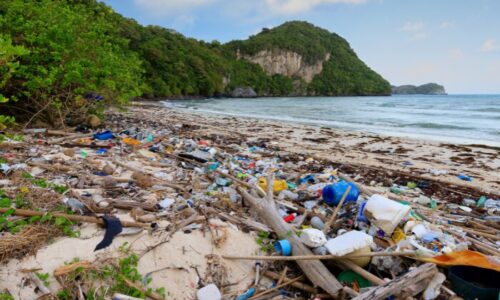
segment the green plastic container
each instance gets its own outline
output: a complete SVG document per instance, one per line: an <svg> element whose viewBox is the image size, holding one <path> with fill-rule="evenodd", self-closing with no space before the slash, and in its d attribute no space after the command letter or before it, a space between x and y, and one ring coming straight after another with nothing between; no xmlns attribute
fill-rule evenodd
<svg viewBox="0 0 500 300"><path fill-rule="evenodd" d="M361 288L370 287L371 285L369 281L360 275L352 271L342 271L337 277L337 279L341 282L352 284L353 282L357 282L358 286Z"/></svg>
<svg viewBox="0 0 500 300"><path fill-rule="evenodd" d="M451 282L453 290L460 296L467 300L472 300L476 299L481 300L500 300L500 272L492 270L474 267L464 266L455 266L448 269L448 276Z"/></svg>

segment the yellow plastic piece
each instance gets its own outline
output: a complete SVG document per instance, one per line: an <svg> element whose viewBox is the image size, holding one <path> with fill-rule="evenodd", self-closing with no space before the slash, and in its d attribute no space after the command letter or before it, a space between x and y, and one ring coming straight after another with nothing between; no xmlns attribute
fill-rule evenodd
<svg viewBox="0 0 500 300"><path fill-rule="evenodd" d="M402 229L398 227L398 228L395 229L392 235L392 237L393 241L397 243L401 241L402 240L406 239L406 236Z"/></svg>
<svg viewBox="0 0 500 300"><path fill-rule="evenodd" d="M141 144L141 142L135 139L126 137L122 139L123 142L128 145L132 146L136 146Z"/></svg>
<svg viewBox="0 0 500 300"><path fill-rule="evenodd" d="M287 189L288 187L288 185L286 181L284 180L275 180L274 182L273 191L276 192L280 192ZM267 179L264 177L260 177L259 180L259 187L265 191L267 190Z"/></svg>

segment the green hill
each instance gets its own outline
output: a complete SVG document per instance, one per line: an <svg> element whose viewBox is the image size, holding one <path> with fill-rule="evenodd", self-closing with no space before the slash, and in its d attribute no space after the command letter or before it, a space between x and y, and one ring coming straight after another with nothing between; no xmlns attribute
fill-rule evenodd
<svg viewBox="0 0 500 300"><path fill-rule="evenodd" d="M263 51L275 52L278 57L280 52L295 53L301 56L301 62L304 68L322 66L322 70L313 76L311 81L307 83L299 76L286 76L293 80L295 89L287 92L296 94L337 96L342 95L390 95L390 84L360 60L345 39L336 34L306 22L292 21L272 29L264 29L257 35L253 36L246 40L230 42L225 46L243 56L251 57L257 55Z"/></svg>
<svg viewBox="0 0 500 300"><path fill-rule="evenodd" d="M237 87L252 87L259 96L316 95L336 96L341 95L386 95L391 93L389 83L362 62L343 38L306 22L288 22L271 30L265 29L259 34L242 41L233 41L223 45L217 42L208 43L188 38L174 31L155 26L143 27L133 20L124 20L121 29L125 37L130 40L130 48L138 53L144 62L146 82L149 88L144 93L144 97L208 96L229 94ZM322 71L315 75L311 81L306 82L299 76L293 74L269 73L260 65L244 57L250 57L263 50L278 51L285 51L300 55L305 69L329 55L330 59L321 62ZM286 69L287 59L280 62Z"/></svg>

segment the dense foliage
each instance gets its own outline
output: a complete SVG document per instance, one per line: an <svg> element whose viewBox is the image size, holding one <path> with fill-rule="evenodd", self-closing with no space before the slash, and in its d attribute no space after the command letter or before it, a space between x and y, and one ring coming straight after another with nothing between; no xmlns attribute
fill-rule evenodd
<svg viewBox="0 0 500 300"><path fill-rule="evenodd" d="M130 48L138 53L143 60L143 64L146 72L145 81L149 87L144 93L144 97L166 97L184 95L188 96L199 95L209 96L223 92L223 77L225 73L226 64L218 49L218 43L213 45L186 38L177 32L156 26L143 27L133 20L122 20L121 33L130 40Z"/></svg>
<svg viewBox="0 0 500 300"><path fill-rule="evenodd" d="M114 12L104 5L89 1L42 0L35 1L14 0L3 0L0 5L0 32L10 38L15 45L21 46L29 51L29 55L19 56L16 71L3 81L2 94L16 103L4 107L9 113L28 118L37 117L50 124L62 124L69 113L82 113L97 108L83 97L90 92L98 93L104 96L108 103L124 103L130 98L140 94L142 70L140 61L136 54L128 49L128 41L118 33L116 20L110 17Z"/></svg>
<svg viewBox="0 0 500 300"><path fill-rule="evenodd" d="M381 95L390 93L390 86L382 77L370 69L359 59L346 41L339 36L305 22L289 22L272 29L266 29L244 41L234 41L223 45L216 41L209 43L185 37L177 32L156 26L143 26L118 14L104 4L93 0L2 0L0 4L0 107L4 116L0 116L0 126L11 123L13 119L5 115L15 115L20 122L36 119L52 125L62 125L68 117L82 116L89 112L98 112L106 105L120 105L137 96L148 98L228 95L237 87L251 87L261 96L310 95ZM314 63L329 53L332 58L323 64L323 71L308 84L302 78L293 78L281 75L268 75L261 66L237 57L237 51L249 55L269 49L289 50L301 54L307 63Z"/></svg>
<svg viewBox="0 0 500 300"><path fill-rule="evenodd" d="M12 45L11 37L5 37L0 34L0 104L6 104L10 100L1 94L1 92L4 88L10 81L19 66L18 58L29 53L24 47ZM0 130L5 129L9 125L14 124L14 119L12 116L4 115L0 114Z"/></svg>

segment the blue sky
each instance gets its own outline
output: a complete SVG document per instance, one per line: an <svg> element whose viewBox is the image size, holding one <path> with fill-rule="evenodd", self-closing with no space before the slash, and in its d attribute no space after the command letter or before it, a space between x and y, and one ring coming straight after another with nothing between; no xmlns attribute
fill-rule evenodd
<svg viewBox="0 0 500 300"><path fill-rule="evenodd" d="M500 0L495 0L105 0L106 3L125 16L134 18L144 25L152 24L174 29L187 36L208 41L217 40L224 42L234 39L244 39L259 32L263 27L273 27L290 20L305 20L336 33L347 39L359 57L393 84L419 84L434 82L444 84L449 93L500 93Z"/></svg>

